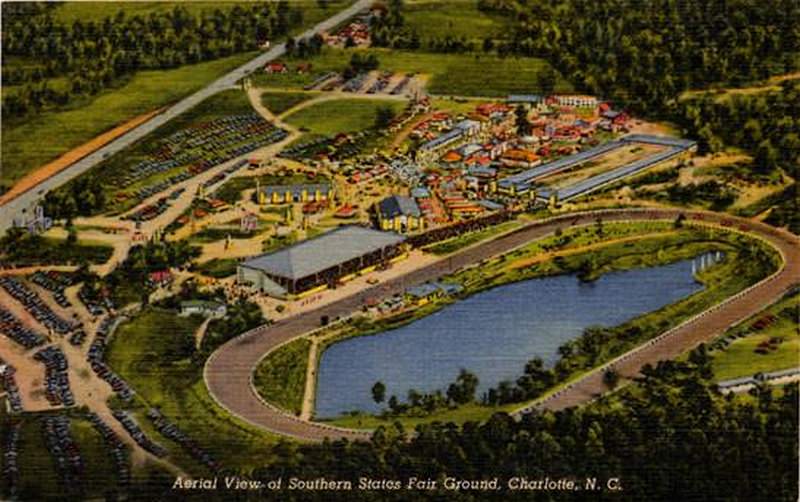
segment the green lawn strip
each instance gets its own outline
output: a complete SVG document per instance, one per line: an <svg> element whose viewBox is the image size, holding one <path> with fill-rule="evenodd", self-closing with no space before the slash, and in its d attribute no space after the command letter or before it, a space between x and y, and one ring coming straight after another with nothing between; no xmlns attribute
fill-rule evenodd
<svg viewBox="0 0 800 502"><path fill-rule="evenodd" d="M266 356L259 364L254 375L254 385L260 396L271 403L298 416L301 412L305 386L308 361L311 344L310 340L306 338L300 338L283 345Z"/></svg>
<svg viewBox="0 0 800 502"><path fill-rule="evenodd" d="M481 241L483 241L520 226L520 222L515 220L505 222L498 225L474 232L472 232L437 243L423 249L437 255L441 255L448 254Z"/></svg>
<svg viewBox="0 0 800 502"><path fill-rule="evenodd" d="M119 86L105 90L93 97L74 101L65 109L57 111L47 111L21 121L2 121L2 144L3 160L2 183L9 186L28 172L52 160L108 130L137 116L170 104L198 90L217 78L253 58L255 53L248 53L169 70L155 70L141 71Z"/></svg>
<svg viewBox="0 0 800 502"><path fill-rule="evenodd" d="M43 265L77 265L84 261L97 264L104 263L113 255L113 247L89 240L79 241L69 245L65 239L26 235L12 243L7 243L6 249L0 250L0 258L5 261L22 266Z"/></svg>
<svg viewBox="0 0 800 502"><path fill-rule="evenodd" d="M332 71L340 72L347 67L353 54L357 52L363 55L375 54L380 63L379 70L400 73L417 73L431 76L427 89L431 94L504 97L509 94L539 93L537 77L548 64L544 59L512 56L503 58L493 54L454 54L406 51L373 48L367 49L345 49L325 48L319 56L305 59L289 58L290 71L284 74L258 74L252 78L256 85L269 87L300 88L310 84L323 75ZM311 73L297 75L293 65L301 61L310 61L314 67ZM570 92L574 89L567 80L558 76L555 92Z"/></svg>
<svg viewBox="0 0 800 502"><path fill-rule="evenodd" d="M751 258L741 256L740 246L747 244L740 235L700 229L684 229L680 233L646 237L634 243L614 243L602 248L541 263L524 269L506 270L508 258L503 256L493 259L479 267L474 267L443 280L455 280L466 286L465 294L471 294L511 282L575 272L585 265L587 259L593 262L595 276L612 271L662 265L689 258L709 251L724 250L728 256L724 262L698 275L706 287L697 293L657 310L632 319L613 329L619 333L638 328L640 334L633 338L627 337L603 348L589 368L575 370L572 375L545 393L550 394L607 361L676 326L681 322L740 291L770 273L753 267ZM487 419L494 411L520 408L526 403L515 403L499 407L491 407L473 403L467 411L444 410L428 417L373 417L385 425L397 420L409 427L423 420L455 421L466 416L473 420L480 418ZM445 300L402 315L402 319L395 319L395 325L387 327L393 320L356 322L355 329L345 330L328 344L354 336L375 334L406 324L438 310L453 300ZM352 424L354 419L367 423L364 415L340 417L326 422L338 425ZM548 243L539 242L509 254L532 253L531 247ZM566 231L562 236L587 230L583 228ZM587 361L576 360L579 365Z"/></svg>
<svg viewBox="0 0 800 502"><path fill-rule="evenodd" d="M797 321L800 310L800 293L796 292L728 331L720 337L720 341L733 336L737 337L728 345L715 350L715 343L711 344L713 359L712 365L716 379L720 381L753 375L760 372L769 372L798 367L800 366L800 332ZM754 322L767 314L773 314L777 319L773 324L759 331L755 331L751 327ZM765 354L755 352L761 344L768 344L771 340L775 342L768 347Z"/></svg>
<svg viewBox="0 0 800 502"><path fill-rule="evenodd" d="M261 102L267 109L275 115L279 115L293 107L315 96L316 95L311 93L291 92L270 92L268 91L261 94Z"/></svg>
<svg viewBox="0 0 800 502"><path fill-rule="evenodd" d="M324 101L302 109L283 119L288 123L313 134L329 136L344 132L354 132L364 130L373 127L378 109L382 107L390 107L397 115L405 106L405 102L393 100L369 99L335 99L337 100Z"/></svg>
<svg viewBox="0 0 800 502"><path fill-rule="evenodd" d="M70 431L74 440L78 446L84 466L84 485L87 490L87 495L92 494L100 496L115 489L119 480L115 461L111 453L111 449L101 435L87 419L71 417L70 422Z"/></svg>
<svg viewBox="0 0 800 502"><path fill-rule="evenodd" d="M236 273L239 260L231 258L215 258L197 266L194 270L206 276L219 279L230 277Z"/></svg>
<svg viewBox="0 0 800 502"><path fill-rule="evenodd" d="M227 468L246 469L252 467L251 462L268 454L270 445L274 443L274 437L249 425L234 417L215 403L208 393L202 375L202 361L193 361L184 354L191 351L184 345L187 339L193 340L193 335L202 320L197 318L184 318L169 310L149 308L121 326L110 343L107 355L107 363L132 386L143 406L159 408L166 417Z"/></svg>
<svg viewBox="0 0 800 502"><path fill-rule="evenodd" d="M23 423L18 444L18 451L17 464L19 469L18 488L18 496L20 500L35 500L47 497L55 498L64 494L64 488L61 483L56 468L55 460L47 448L42 423L38 418L33 415L25 414L23 418Z"/></svg>

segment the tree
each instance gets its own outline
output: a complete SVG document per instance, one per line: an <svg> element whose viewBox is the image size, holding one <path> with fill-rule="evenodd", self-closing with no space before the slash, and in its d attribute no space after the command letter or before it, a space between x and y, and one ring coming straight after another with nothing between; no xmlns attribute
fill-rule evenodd
<svg viewBox="0 0 800 502"><path fill-rule="evenodd" d="M373 400L378 404L384 401L386 391L386 387L384 383L378 380L372 387L371 391Z"/></svg>
<svg viewBox="0 0 800 502"><path fill-rule="evenodd" d="M68 232L67 236L66 243L71 246L75 245L77 242L77 231L74 225L70 225L67 230Z"/></svg>
<svg viewBox="0 0 800 502"><path fill-rule="evenodd" d="M522 136L526 136L530 135L532 128L527 116L529 111L522 105L518 105L515 111L515 124L517 128L518 134Z"/></svg>
<svg viewBox="0 0 800 502"><path fill-rule="evenodd" d="M604 371L603 376L603 383L611 390L615 389L619 382L620 378L619 373L613 368L609 368Z"/></svg>
<svg viewBox="0 0 800 502"><path fill-rule="evenodd" d="M540 91L544 95L549 95L554 92L558 77L554 69L550 65L546 65L538 75L537 79Z"/></svg>
<svg viewBox="0 0 800 502"><path fill-rule="evenodd" d="M376 110L375 123L375 127L378 129L383 129L389 126L394 118L394 112L390 105L378 107Z"/></svg>

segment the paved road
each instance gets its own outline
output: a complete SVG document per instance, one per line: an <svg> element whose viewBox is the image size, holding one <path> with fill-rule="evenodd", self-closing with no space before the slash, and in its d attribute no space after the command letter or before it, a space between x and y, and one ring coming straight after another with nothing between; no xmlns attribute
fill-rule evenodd
<svg viewBox="0 0 800 502"><path fill-rule="evenodd" d="M251 386L251 375L263 355L285 342L319 327L321 316L344 317L359 309L367 298L388 296L401 292L410 286L435 279L550 234L557 228L593 223L599 215L606 221L674 219L680 213L712 223L721 223L726 220L769 242L783 254L787 265L772 277L716 307L682 327L646 345L627 358L618 360L615 366L623 375L635 375L642 365L678 355L702 341L709 340L731 325L752 315L781 296L790 286L800 281L800 238L765 224L714 213L691 212L668 209L628 209L601 211L568 215L532 223L492 241L463 250L455 255L317 309L279 322L273 325L257 328L226 343L211 355L205 367L204 376L212 397L222 406L242 419L266 430L304 440L319 441L325 438L367 439L370 432L344 429L301 420L262 401ZM558 409L586 402L602 391L602 373L597 371L543 403L544 408Z"/></svg>
<svg viewBox="0 0 800 502"><path fill-rule="evenodd" d="M200 90L180 101L168 109L58 173L44 181L12 200L0 206L0 234L11 226L13 219L32 206L49 191L62 185L100 163L104 159L123 149L152 132L156 129L215 94L235 86L238 80L262 67L268 62L282 56L285 52L285 44L279 44ZM321 22L298 37L308 37L320 32L329 30L371 5L372 0L359 0L349 7Z"/></svg>

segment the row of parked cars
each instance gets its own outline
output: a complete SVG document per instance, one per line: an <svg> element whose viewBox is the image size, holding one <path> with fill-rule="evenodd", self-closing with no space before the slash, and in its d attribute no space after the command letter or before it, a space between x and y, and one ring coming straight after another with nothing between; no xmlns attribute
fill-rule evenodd
<svg viewBox="0 0 800 502"><path fill-rule="evenodd" d="M94 412L90 412L88 418L94 427L103 438L106 443L111 450L111 454L116 468L118 481L120 486L127 486L130 482L130 470L126 448L115 432Z"/></svg>
<svg viewBox="0 0 800 502"><path fill-rule="evenodd" d="M102 379L107 382L120 398L127 401L133 397L134 392L128 384L118 375L112 371L104 361L104 355L108 337L113 326L116 321L115 317L109 316L102 321L98 327L93 341L87 353L87 360L95 373Z"/></svg>
<svg viewBox="0 0 800 502"><path fill-rule="evenodd" d="M10 312L0 306L0 333L4 334L27 349L30 349L41 345L45 343L44 336L26 327Z"/></svg>
<svg viewBox="0 0 800 502"><path fill-rule="evenodd" d="M70 286L74 283L72 279L69 275L53 271L38 271L30 276L31 282L44 288L51 292L57 304L63 308L70 308L71 304L64 294L65 288Z"/></svg>
<svg viewBox="0 0 800 502"><path fill-rule="evenodd" d="M55 346L50 346L41 350L34 355L34 359L45 365L45 393L48 400L52 405L75 406L75 401L74 396L70 387L69 379L67 371L68 367L68 363L64 354L60 348Z"/></svg>
<svg viewBox="0 0 800 502"><path fill-rule="evenodd" d="M123 178L114 185L124 188L144 179L183 165L195 164L201 161L210 161L210 164L203 162L203 167L207 168L286 137L286 132L274 126L255 113L229 116L181 130L171 135L160 142L159 146L150 152L148 158L131 167Z"/></svg>
<svg viewBox="0 0 800 502"><path fill-rule="evenodd" d="M33 291L15 278L7 277L0 277L0 285L13 297L22 304L29 313L40 323L47 328L52 330L60 334L65 334L71 331L74 327L72 323L62 318L51 310L49 306Z"/></svg>
<svg viewBox="0 0 800 502"><path fill-rule="evenodd" d="M135 420L128 412L120 410L114 410L113 415L122 425L133 439L144 449L158 457L162 457L166 456L168 452L164 447L148 438Z"/></svg>
<svg viewBox="0 0 800 502"><path fill-rule="evenodd" d="M42 419L46 445L55 462L57 470L62 480L62 484L73 496L81 491L81 486L84 470L84 464L79 449L70 432L70 420L66 416L57 415L55 416L47 416Z"/></svg>
<svg viewBox="0 0 800 502"><path fill-rule="evenodd" d="M12 500L16 498L19 473L18 459L22 422L18 421L9 426L8 431L2 443L3 447L3 470L2 468L3 477L6 481L6 490Z"/></svg>
<svg viewBox="0 0 800 502"><path fill-rule="evenodd" d="M188 436L174 424L167 420L159 410L152 408L148 411L147 416L153 423L157 431L165 437L177 443L187 450L192 457L207 466L213 471L216 472L220 470L220 465L212 458L210 454L201 448Z"/></svg>
<svg viewBox="0 0 800 502"><path fill-rule="evenodd" d="M13 412L18 413L22 411L22 405L21 396L17 385L15 376L16 370L13 366L5 362L0 357L0 390L5 390L10 407Z"/></svg>

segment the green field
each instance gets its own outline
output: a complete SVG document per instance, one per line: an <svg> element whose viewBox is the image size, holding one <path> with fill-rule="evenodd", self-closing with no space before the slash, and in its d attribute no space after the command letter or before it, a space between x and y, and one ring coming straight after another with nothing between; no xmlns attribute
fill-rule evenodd
<svg viewBox="0 0 800 502"><path fill-rule="evenodd" d="M78 241L74 244L69 244L63 239L35 236L25 236L24 238L11 242L1 242L3 249L0 249L0 257L3 261L16 264L20 266L45 265L78 265L84 262L96 264L104 263L113 255L113 247L92 241Z"/></svg>
<svg viewBox="0 0 800 502"><path fill-rule="evenodd" d="M123 85L100 92L96 97L73 101L66 110L45 112L21 121L4 121L2 127L2 143L3 167L0 181L4 186L9 186L33 169L50 161L106 131L139 115L173 103L205 86L210 82L253 58L253 52L170 70L150 71L140 71Z"/></svg>
<svg viewBox="0 0 800 502"><path fill-rule="evenodd" d="M796 293L782 300L739 326L728 331L722 338L739 335L743 337L736 339L726 347L714 351L712 366L717 380L724 380L753 375L760 372L768 372L800 367L800 328L798 324L800 313L800 294ZM747 334L747 328L766 313L775 315L777 319L775 323L765 329ZM763 348L762 353L756 352L760 344Z"/></svg>
<svg viewBox="0 0 800 502"><path fill-rule="evenodd" d="M279 115L298 104L303 102L313 97L315 94L311 93L291 92L264 92L261 96L261 101L263 105L275 115Z"/></svg>
<svg viewBox="0 0 800 502"><path fill-rule="evenodd" d="M487 37L498 39L507 37L511 24L508 18L500 15L479 11L475 0L411 0L406 2L403 11L406 25L418 33L423 45L431 39L442 39L449 36L455 38L464 38L475 43L476 49L480 49L483 39Z"/></svg>
<svg viewBox="0 0 800 502"><path fill-rule="evenodd" d="M313 134L328 136L343 132L355 132L371 128L374 124L377 111L380 107L390 106L397 115L405 106L405 102L393 100L365 99L338 99L318 103L298 111L285 118L286 122Z"/></svg>
<svg viewBox="0 0 800 502"><path fill-rule="evenodd" d="M134 388L140 401L147 407L159 407L165 416L227 467L232 468L245 466L267 454L274 438L238 420L216 404L209 395L202 376L202 361L194 362L186 354L186 339L190 338L200 323L201 319L178 317L177 312L151 307L121 326L110 343L106 359L111 368L118 373Z"/></svg>
<svg viewBox="0 0 800 502"><path fill-rule="evenodd" d="M417 73L430 76L427 89L431 94L450 95L500 97L516 93L539 93L537 76L548 64L545 60L537 58L517 57L502 58L492 54L452 54L417 52L382 49L367 49L349 50L325 48L321 55L308 60L313 64L313 73L299 75L293 72L272 75L260 74L254 77L255 84L271 87L298 88L308 84L329 71L342 71L348 64L353 53L358 52L364 55L375 54L380 62L379 70L401 73ZM570 92L574 88L562 77L558 77L555 92Z"/></svg>
<svg viewBox="0 0 800 502"><path fill-rule="evenodd" d="M254 385L260 396L269 402L297 415L301 412L306 379L307 366L311 342L306 338L299 338L278 348L263 359L256 369L254 376Z"/></svg>
<svg viewBox="0 0 800 502"><path fill-rule="evenodd" d="M199 265L194 269L198 272L209 277L221 279L232 276L236 273L239 261L235 259L215 258Z"/></svg>

